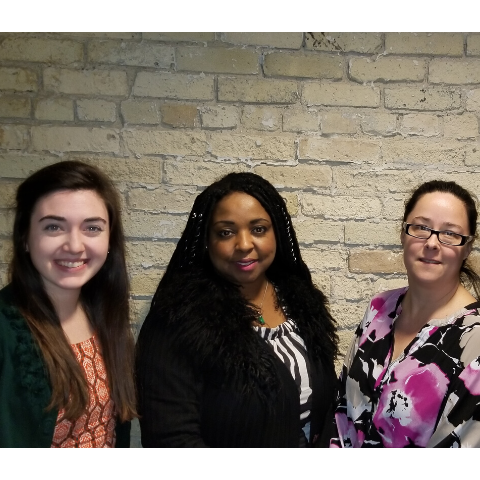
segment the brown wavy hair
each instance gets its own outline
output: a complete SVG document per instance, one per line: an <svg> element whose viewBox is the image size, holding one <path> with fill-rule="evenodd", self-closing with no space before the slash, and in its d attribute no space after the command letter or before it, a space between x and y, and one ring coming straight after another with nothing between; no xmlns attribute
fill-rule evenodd
<svg viewBox="0 0 480 480"><path fill-rule="evenodd" d="M39 199L54 192L64 190L88 190L96 192L104 202L108 211L110 228L109 251L106 261L97 274L82 287L80 300L101 344L111 394L120 421L127 421L136 416L136 399L133 375L133 361L134 341L129 322L129 284L125 258L125 245L120 213L120 202L118 194L110 179L96 167L77 161L64 161L42 168L23 181L16 192L16 207L13 234L13 256L9 270L14 302L24 317L42 354L52 387L52 395L47 410L65 408L65 417L73 421L83 414L89 403L88 387L83 371L77 361L64 333L52 302L46 292L40 275L34 266L26 249L32 213Z"/></svg>

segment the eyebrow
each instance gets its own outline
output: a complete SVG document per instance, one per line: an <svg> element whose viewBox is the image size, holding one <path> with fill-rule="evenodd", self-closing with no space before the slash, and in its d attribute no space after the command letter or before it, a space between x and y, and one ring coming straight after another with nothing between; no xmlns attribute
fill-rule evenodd
<svg viewBox="0 0 480 480"><path fill-rule="evenodd" d="M45 220L51 220L58 221L63 222L61 221L66 221L68 220L64 217L57 216L53 215L47 215L39 219L39 223ZM101 217L91 217L83 220L83 222L97 222L99 221L104 223L105 224L107 223L106 220Z"/></svg>
<svg viewBox="0 0 480 480"><path fill-rule="evenodd" d="M444 222L443 225L445 225L447 227L456 227L461 229L462 228L460 225L449 222ZM431 219L426 217L418 216L419 217L414 217L413 221L414 220L419 220L428 222L432 220Z"/></svg>
<svg viewBox="0 0 480 480"><path fill-rule="evenodd" d="M214 223L213 224L213 225L222 224L235 225L236 222L231 220L220 220ZM263 218L259 217L261 218L252 219L249 223L252 224L262 221L270 223L271 222L267 219Z"/></svg>

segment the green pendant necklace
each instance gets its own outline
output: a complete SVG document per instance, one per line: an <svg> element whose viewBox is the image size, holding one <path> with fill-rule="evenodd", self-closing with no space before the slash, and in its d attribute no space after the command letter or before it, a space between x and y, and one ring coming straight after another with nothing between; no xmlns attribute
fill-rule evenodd
<svg viewBox="0 0 480 480"><path fill-rule="evenodd" d="M265 286L265 288L262 301L259 308L260 314L258 319L258 323L263 326L266 323L263 317L262 313L262 309L266 294L267 289L269 283L267 278L266 288Z"/></svg>

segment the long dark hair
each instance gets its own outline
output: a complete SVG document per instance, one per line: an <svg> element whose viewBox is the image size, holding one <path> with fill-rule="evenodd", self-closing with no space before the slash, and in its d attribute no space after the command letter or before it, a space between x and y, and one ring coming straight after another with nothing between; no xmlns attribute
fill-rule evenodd
<svg viewBox="0 0 480 480"><path fill-rule="evenodd" d="M478 216L476 199L469 191L452 181L433 180L422 184L414 190L410 197L405 203L405 209L403 219L403 223L407 218L421 197L426 194L435 192L448 193L459 199L464 205L468 220L469 230L469 234L476 238L477 218ZM460 271L460 280L468 287L473 288L477 300L480 299L480 277L469 265L466 258L463 262Z"/></svg>
<svg viewBox="0 0 480 480"><path fill-rule="evenodd" d="M26 249L32 213L39 199L54 192L64 190L90 190L96 192L104 202L108 212L110 228L109 253L105 262L97 274L81 288L81 302L100 342L112 397L115 403L117 413L121 422L135 417L135 392L133 378L133 358L134 340L129 325L129 282L126 268L124 237L120 214L120 203L117 191L107 176L96 167L77 161L65 161L48 166L32 174L18 188L16 196L16 210L13 232L13 256L10 266L10 277L14 302L24 316L41 351L48 371L52 389L51 401L47 408L65 408L65 417L74 420L85 411L89 401L87 383L81 368L77 362L64 334L54 306L44 288L40 274L34 266Z"/></svg>
<svg viewBox="0 0 480 480"><path fill-rule="evenodd" d="M248 173L231 173L210 185L196 198L183 233L157 289L152 302L151 313L157 310L179 293L171 290L176 283L174 279L180 275L185 279L206 275L213 277L218 276L214 271L206 248L207 244L211 217L215 207L222 198L233 192L243 192L255 198L268 213L272 221L276 242L276 255L266 274L270 281L276 286L293 319L301 317L312 319L302 324L300 333L305 333L307 348L315 358L320 358L328 365L333 363L338 353L338 341L335 322L329 311L326 297L313 283L309 269L303 261L293 225L284 200L273 186L258 174ZM239 302L248 303L241 296L239 287L231 284L229 289L233 304ZM222 284L229 285L229 281L221 277Z"/></svg>

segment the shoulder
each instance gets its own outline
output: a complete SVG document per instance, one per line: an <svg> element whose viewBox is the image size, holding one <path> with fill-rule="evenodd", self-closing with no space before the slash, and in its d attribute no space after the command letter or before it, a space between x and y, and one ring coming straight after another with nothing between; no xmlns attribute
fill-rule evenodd
<svg viewBox="0 0 480 480"><path fill-rule="evenodd" d="M370 312L370 316L376 317L380 315L387 315L392 313L396 311L404 296L408 289L408 287L406 286L401 288L385 291L377 294L370 300L369 305L367 309L367 313Z"/></svg>

